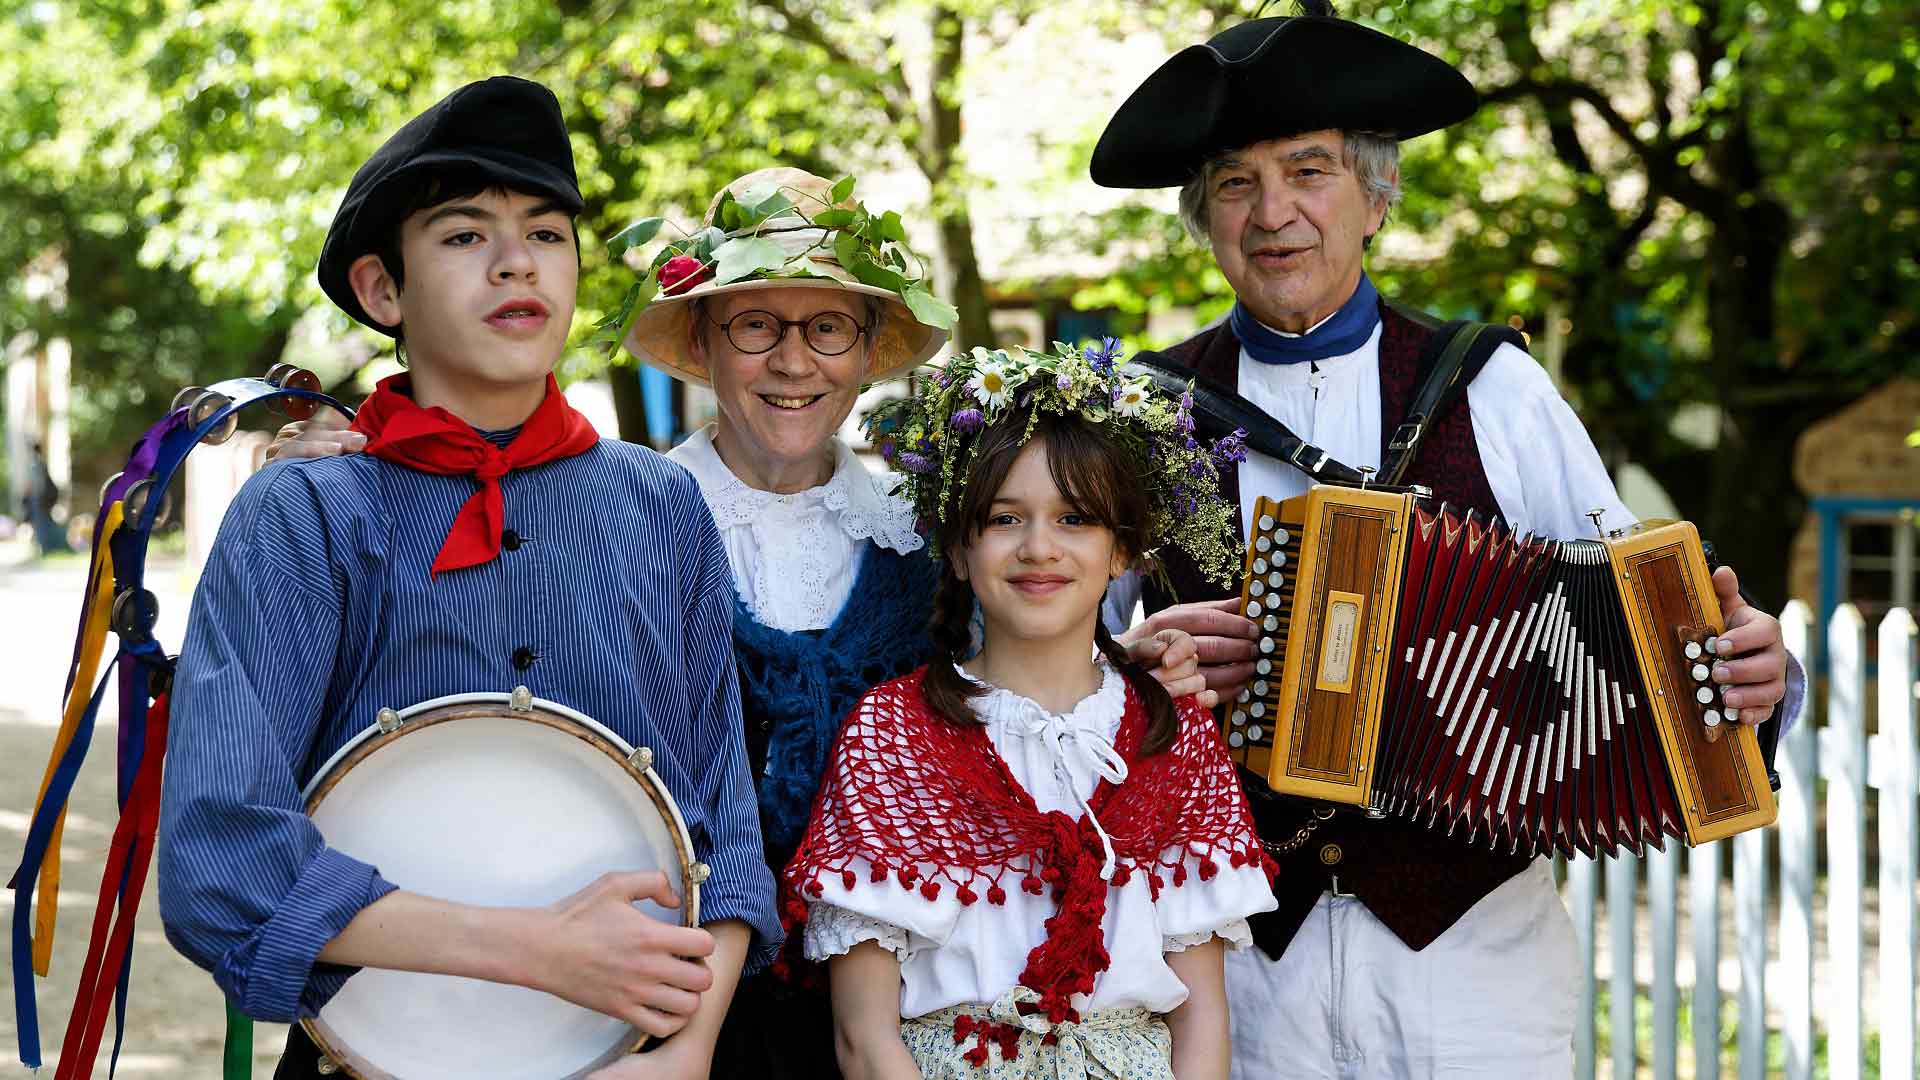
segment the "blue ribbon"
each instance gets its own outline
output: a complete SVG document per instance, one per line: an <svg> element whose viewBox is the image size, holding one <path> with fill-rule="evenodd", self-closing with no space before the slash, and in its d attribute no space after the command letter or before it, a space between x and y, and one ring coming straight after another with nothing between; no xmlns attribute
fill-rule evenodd
<svg viewBox="0 0 1920 1080"><path fill-rule="evenodd" d="M1270 329L1258 321L1243 303L1236 301L1230 316L1231 329L1245 351L1256 361L1267 364L1294 364L1348 355L1360 349L1369 339L1380 322L1378 292L1363 272L1353 294L1332 316L1304 335L1286 335Z"/></svg>

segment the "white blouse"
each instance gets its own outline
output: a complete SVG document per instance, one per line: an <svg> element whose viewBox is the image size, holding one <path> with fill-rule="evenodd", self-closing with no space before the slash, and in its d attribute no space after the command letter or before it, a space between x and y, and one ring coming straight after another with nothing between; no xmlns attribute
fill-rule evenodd
<svg viewBox="0 0 1920 1080"><path fill-rule="evenodd" d="M811 906L804 941L805 955L818 962L847 951L861 941L874 940L899 956L902 980L901 1016L911 1018L956 1005L992 1003L1017 984L1031 950L1045 939L1045 922L1058 910L1049 893L1037 896L1009 888L1005 905L961 904L948 889L930 902L917 891L870 883L858 867L850 890L837 875L822 875L823 896ZM1222 860L1213 879L1201 881L1197 857L1187 855L1188 874L1184 885L1164 887L1156 902L1144 874L1133 874L1125 885L1110 886L1103 930L1112 965L1097 977L1092 995L1076 995L1073 1006L1083 1012L1136 1006L1163 1013L1178 1007L1187 997L1186 987L1165 961L1165 954L1221 937L1236 950L1252 943L1245 917L1277 906L1264 872L1258 864L1234 869ZM1113 748L1127 700L1123 675L1103 663L1102 686L1064 715L1050 714L1034 701L997 687L973 701L993 746L1042 813L1057 810L1078 818L1103 777L1125 778L1126 764Z"/></svg>
<svg viewBox="0 0 1920 1080"><path fill-rule="evenodd" d="M851 594L867 540L900 554L916 550L924 543L915 530L911 505L889 495L890 480L868 469L842 440L830 440L835 459L834 473L826 483L789 496L753 488L734 475L715 451L711 426L695 433L665 455L690 471L711 511L723 541L738 596L761 624L786 632L829 628Z"/></svg>

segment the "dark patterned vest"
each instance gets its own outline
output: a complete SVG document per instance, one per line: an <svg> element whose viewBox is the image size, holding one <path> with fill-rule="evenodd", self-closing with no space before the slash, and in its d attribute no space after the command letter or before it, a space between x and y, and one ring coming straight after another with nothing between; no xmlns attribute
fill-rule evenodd
<svg viewBox="0 0 1920 1080"><path fill-rule="evenodd" d="M1357 813L1340 813L1319 827L1295 852L1280 856L1275 888L1278 909L1251 919L1255 941L1270 957L1279 957L1334 876L1411 949L1422 950L1476 903L1529 864L1530 857L1494 854L1398 819L1370 820ZM1432 488L1437 498L1490 515L1499 514L1477 447L1464 395L1427 432L1406 481ZM1418 389L1422 355L1434 336L1434 324L1422 317L1406 314L1383 302L1380 353L1381 461L1386 458L1386 446ZM1224 322L1166 351L1169 356L1217 385L1237 388L1240 346ZM1269 843L1285 844L1310 818L1307 802L1273 794L1262 781L1243 773L1258 830ZM1150 614L1172 603L1219 599L1228 592L1205 578L1175 550L1166 561L1172 593L1149 583L1144 600ZM1222 476L1226 496L1237 505L1240 495L1236 469Z"/></svg>

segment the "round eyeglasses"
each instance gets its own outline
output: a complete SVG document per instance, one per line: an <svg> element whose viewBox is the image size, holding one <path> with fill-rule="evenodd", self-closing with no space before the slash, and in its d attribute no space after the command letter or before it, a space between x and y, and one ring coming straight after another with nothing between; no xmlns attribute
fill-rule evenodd
<svg viewBox="0 0 1920 1080"><path fill-rule="evenodd" d="M824 356L835 356L849 351L870 328L861 324L851 315L837 311L820 312L800 320L786 320L764 310L748 310L737 313L724 322L709 317L716 325L721 326L733 347L745 354L760 354L773 350L784 337L788 327L799 327L804 341L815 352Z"/></svg>

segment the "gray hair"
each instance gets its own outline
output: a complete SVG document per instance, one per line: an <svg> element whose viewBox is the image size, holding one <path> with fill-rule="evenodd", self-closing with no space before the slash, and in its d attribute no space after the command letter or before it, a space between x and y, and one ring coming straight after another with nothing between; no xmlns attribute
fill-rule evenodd
<svg viewBox="0 0 1920 1080"><path fill-rule="evenodd" d="M1399 143L1392 136L1372 132L1348 131L1344 134L1342 157L1344 166L1355 173L1365 194L1374 205L1391 208L1401 196L1398 173ZM1208 242L1207 197L1215 174L1230 160L1237 158L1242 151L1237 149L1214 154L1181 189L1179 195L1179 216L1189 235L1203 243Z"/></svg>

